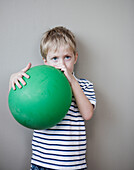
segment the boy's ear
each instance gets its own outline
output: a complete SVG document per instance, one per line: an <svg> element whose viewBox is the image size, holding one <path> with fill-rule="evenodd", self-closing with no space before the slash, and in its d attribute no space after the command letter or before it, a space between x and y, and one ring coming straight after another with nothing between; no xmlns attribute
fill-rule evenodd
<svg viewBox="0 0 134 170"><path fill-rule="evenodd" d="M76 53L75 58L74 64L76 64L78 57L78 53Z"/></svg>
<svg viewBox="0 0 134 170"><path fill-rule="evenodd" d="M43 58L44 64L47 65L47 61L46 58Z"/></svg>

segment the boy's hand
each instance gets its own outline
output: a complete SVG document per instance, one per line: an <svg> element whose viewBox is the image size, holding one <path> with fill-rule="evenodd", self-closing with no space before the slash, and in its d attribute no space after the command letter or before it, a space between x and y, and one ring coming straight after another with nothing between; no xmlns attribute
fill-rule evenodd
<svg viewBox="0 0 134 170"><path fill-rule="evenodd" d="M76 81L75 77L73 75L67 68L65 65L59 65L57 66L56 67L56 68L61 70L63 73L64 71L64 73L70 84L71 86L73 82Z"/></svg>
<svg viewBox="0 0 134 170"><path fill-rule="evenodd" d="M13 74L10 76L9 87L9 92L12 86L13 90L16 90L15 85L15 84L19 87L17 88L21 88L22 87L20 83L21 81L22 85L26 85L26 83L23 79L22 77L25 76L23 77L29 78L29 74L28 76L25 72L31 68L31 63L29 63L25 68L18 72Z"/></svg>

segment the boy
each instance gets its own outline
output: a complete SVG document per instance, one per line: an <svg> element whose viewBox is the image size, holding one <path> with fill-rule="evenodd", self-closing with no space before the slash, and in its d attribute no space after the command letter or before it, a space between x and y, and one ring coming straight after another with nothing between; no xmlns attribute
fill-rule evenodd
<svg viewBox="0 0 134 170"><path fill-rule="evenodd" d="M55 126L51 128L43 130L35 130L33 135L32 146L32 151L31 170L39 169L42 170L48 169L67 170L86 169L86 162L85 158L86 150L86 136L85 125L84 120L89 120L93 116L93 112L96 102L95 95L92 83L85 79L78 79L74 76L73 72L75 63L77 62L78 54L76 50L76 44L74 35L71 31L63 27L56 27L47 31L43 36L40 45L41 53L45 65L50 65L54 67L63 71L69 82L73 93L72 102L68 112L62 121ZM19 72L12 75L10 79L10 83L9 88L13 88L15 91L15 83L20 89L21 87L20 81L24 85L26 84L22 78L24 76L29 79L29 76L25 73L31 66L30 62L25 69Z"/></svg>

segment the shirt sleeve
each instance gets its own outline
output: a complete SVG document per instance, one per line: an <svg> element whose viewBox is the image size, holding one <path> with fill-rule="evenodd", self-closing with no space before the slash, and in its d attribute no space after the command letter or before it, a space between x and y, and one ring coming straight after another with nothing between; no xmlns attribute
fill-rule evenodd
<svg viewBox="0 0 134 170"><path fill-rule="evenodd" d="M96 98L94 89L93 84L94 83L89 82L91 81L85 80L84 82L80 84L81 87L84 93L88 99L94 107L95 110L96 107Z"/></svg>

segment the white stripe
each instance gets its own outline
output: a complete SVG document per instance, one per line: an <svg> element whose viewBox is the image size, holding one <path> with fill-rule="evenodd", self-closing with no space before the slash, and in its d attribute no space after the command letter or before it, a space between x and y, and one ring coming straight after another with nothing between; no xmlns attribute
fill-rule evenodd
<svg viewBox="0 0 134 170"><path fill-rule="evenodd" d="M77 125L85 125L85 122L83 121L79 121L81 122L77 121L66 120L62 120L59 124L64 124Z"/></svg>
<svg viewBox="0 0 134 170"><path fill-rule="evenodd" d="M74 120L77 121L81 120L82 122L83 118L81 117L72 117L68 115L66 115L64 119Z"/></svg>
<svg viewBox="0 0 134 170"><path fill-rule="evenodd" d="M75 150L80 150L78 149L82 150L86 148L86 145L80 146L75 145L77 146L57 146L59 145L56 146L55 144L54 148L57 150L64 150L69 151L74 149ZM43 148L52 149L53 147L54 146L43 144L45 143L39 143L35 141L33 141L32 144Z"/></svg>
<svg viewBox="0 0 134 170"><path fill-rule="evenodd" d="M73 130L85 130L85 126L66 126L62 125L64 126L60 126L54 127L57 129L70 130L70 129ZM55 128L50 128L53 130Z"/></svg>
<svg viewBox="0 0 134 170"><path fill-rule="evenodd" d="M69 113L69 112L73 113L71 114L76 116L81 115L79 112L78 108L72 106L71 105L69 109L71 109L67 112ZM77 111L79 113L74 113Z"/></svg>
<svg viewBox="0 0 134 170"><path fill-rule="evenodd" d="M72 114L70 115L77 117L82 115L80 114L78 109L76 108L71 107L67 114L65 115Z"/></svg>
<svg viewBox="0 0 134 170"><path fill-rule="evenodd" d="M61 145L82 145L86 144L86 140L78 141L60 141L45 139L45 142L43 137L42 139L37 137L38 136L34 136L33 139L34 140L38 142L49 144L54 145L58 144Z"/></svg>
<svg viewBox="0 0 134 170"><path fill-rule="evenodd" d="M81 140L86 139L86 136L85 135L81 136L71 136L70 138L67 136L59 136L61 137L54 135L56 136L52 136L46 135L44 137L44 134L36 134L36 136L43 138L47 139L45 138L50 139L54 139L67 140L69 139L74 140Z"/></svg>
<svg viewBox="0 0 134 170"><path fill-rule="evenodd" d="M36 151L34 151L34 154L38 155L39 154L42 158L46 159L44 158L54 159L58 159L63 161L66 160L73 160L77 159L75 160L80 159L84 159L85 157L85 155L79 156L72 156L74 157L68 156L70 157L64 156L50 155L45 155L47 156L43 155L45 154L39 153Z"/></svg>
<svg viewBox="0 0 134 170"><path fill-rule="evenodd" d="M85 151L87 150L75 151L69 151L65 150L67 151L61 151L63 152L56 150L47 150L43 148L38 147L33 145L32 148L33 146L33 150L37 150L44 153L45 155L45 153L49 154L60 155L60 156L64 155L62 156L71 155L69 156L73 155L80 156L78 155L85 154ZM34 151L33 152L34 154Z"/></svg>
<svg viewBox="0 0 134 170"><path fill-rule="evenodd" d="M76 131L78 130L74 131L69 130L71 131L60 131L52 130L48 130L50 131L46 131L45 134L49 134L52 135L50 134L55 135L85 135L86 134L85 131Z"/></svg>

